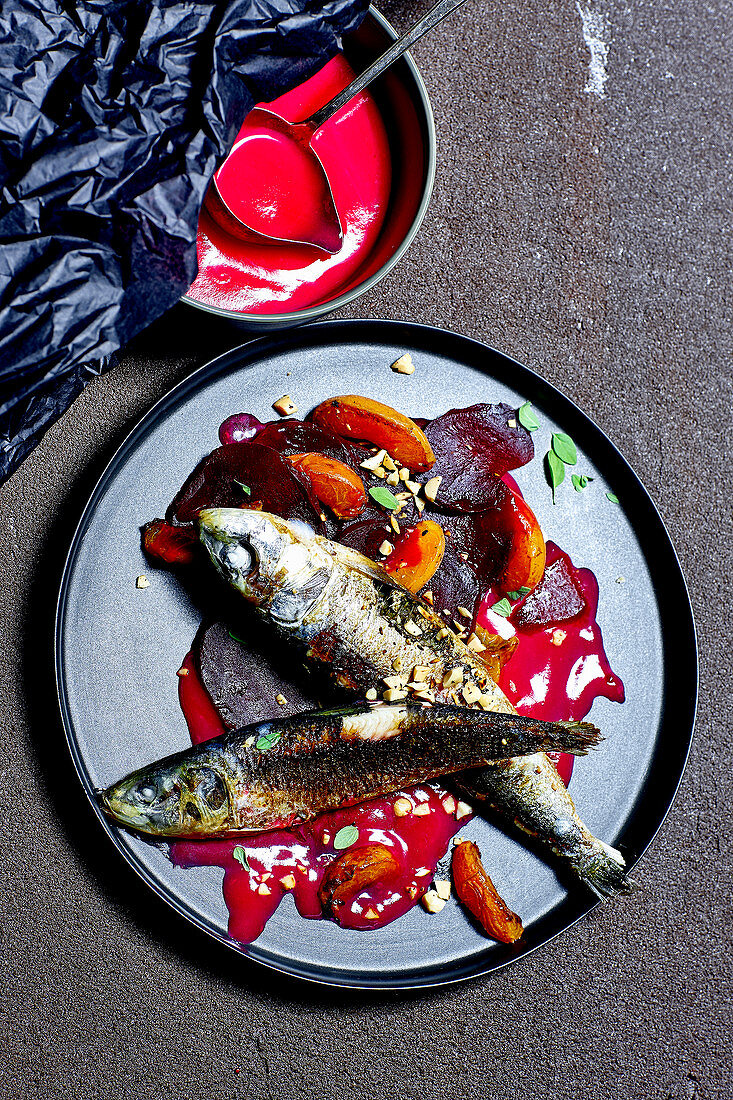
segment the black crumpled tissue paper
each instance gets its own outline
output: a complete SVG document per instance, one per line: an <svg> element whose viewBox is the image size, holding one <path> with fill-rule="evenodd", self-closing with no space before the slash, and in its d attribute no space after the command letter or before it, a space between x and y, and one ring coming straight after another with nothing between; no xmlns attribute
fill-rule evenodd
<svg viewBox="0 0 733 1100"><path fill-rule="evenodd" d="M313 74L339 49L341 36L359 25L369 0L237 0L205 3L189 0L2 0L0 7L0 482L6 478L93 376L108 367L112 353L172 306L189 287L196 272L196 230L198 214L209 180L234 139L244 116L256 101L269 100Z"/></svg>

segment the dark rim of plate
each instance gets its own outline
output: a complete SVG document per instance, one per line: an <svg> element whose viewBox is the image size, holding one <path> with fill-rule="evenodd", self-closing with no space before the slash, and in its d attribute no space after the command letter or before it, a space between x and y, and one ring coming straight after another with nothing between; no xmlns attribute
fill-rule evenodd
<svg viewBox="0 0 733 1100"><path fill-rule="evenodd" d="M525 366L485 344L450 331L419 324L384 320L335 320L260 338L234 349L198 369L170 391L149 410L118 449L101 476L81 516L66 559L57 608L55 634L55 667L61 716L73 763L97 819L121 855L143 881L181 916L231 950L285 974L326 985L376 991L432 988L489 973L533 952L570 927L600 903L580 889L533 924L519 946L488 943L486 950L467 960L376 975L321 966L302 965L252 945L241 945L222 933L155 878L151 871L121 842L118 833L103 815L76 739L63 677L63 626L73 563L96 506L130 452L149 430L204 383L274 352L319 345L379 344L403 346L445 356L503 381L549 412L595 460L617 492L623 494L624 510L644 550L660 613L664 659L663 706L656 747L642 789L618 839L631 871L653 840L674 801L690 751L697 703L698 676L696 636L691 604L679 561L660 515L635 472L603 431L564 394Z"/></svg>

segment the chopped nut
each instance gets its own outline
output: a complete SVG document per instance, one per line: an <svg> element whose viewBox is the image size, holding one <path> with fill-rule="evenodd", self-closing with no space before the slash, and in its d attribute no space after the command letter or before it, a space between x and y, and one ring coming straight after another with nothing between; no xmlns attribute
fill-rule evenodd
<svg viewBox="0 0 733 1100"><path fill-rule="evenodd" d="M567 632L561 629L555 629L552 634L551 639L551 643L556 646L560 646L567 636Z"/></svg>
<svg viewBox="0 0 733 1100"><path fill-rule="evenodd" d="M438 630L437 637L440 641L441 640L446 637L451 633L445 626Z"/></svg>
<svg viewBox="0 0 733 1100"><path fill-rule="evenodd" d="M399 480L405 482L410 479L411 472L407 467L402 467L399 471Z"/></svg>
<svg viewBox="0 0 733 1100"><path fill-rule="evenodd" d="M246 747L250 747L254 745L256 740L255 736L253 735L247 738L244 743Z"/></svg>
<svg viewBox="0 0 733 1100"><path fill-rule="evenodd" d="M386 470L392 472L397 472L397 466L394 461L388 453L385 453L382 463Z"/></svg>
<svg viewBox="0 0 733 1100"><path fill-rule="evenodd" d="M444 901L447 901L451 893L451 884L449 880L443 879L434 879L434 885L435 891L439 897Z"/></svg>
<svg viewBox="0 0 733 1100"><path fill-rule="evenodd" d="M453 618L452 623L458 636L461 637L465 636L465 624L464 624Z"/></svg>
<svg viewBox="0 0 733 1100"><path fill-rule="evenodd" d="M432 873L429 867L421 867L416 870L415 875L417 877L424 877L429 875Z"/></svg>
<svg viewBox="0 0 733 1100"><path fill-rule="evenodd" d="M429 479L425 484L423 489L425 497L431 502L435 502L439 486L442 480L442 476L436 476Z"/></svg>
<svg viewBox="0 0 733 1100"><path fill-rule="evenodd" d="M413 681L427 681L429 674L429 667L424 665L416 665L413 670L412 677Z"/></svg>
<svg viewBox="0 0 733 1100"><path fill-rule="evenodd" d="M399 480L397 472L392 472L387 475L386 480L387 484L393 487L399 485Z"/></svg>
<svg viewBox="0 0 733 1100"><path fill-rule="evenodd" d="M442 684L443 688L448 688L463 683L464 671L461 666L456 666L445 675Z"/></svg>
<svg viewBox="0 0 733 1100"><path fill-rule="evenodd" d="M416 698L422 702L431 703L435 701L435 695L432 689L424 687L414 692Z"/></svg>
<svg viewBox="0 0 733 1100"><path fill-rule="evenodd" d="M456 819L460 820L473 813L471 806L465 802L459 801L456 808Z"/></svg>
<svg viewBox="0 0 733 1100"><path fill-rule="evenodd" d="M480 708L486 711L494 710L493 702L491 698L488 694L483 694L478 700L478 704Z"/></svg>
<svg viewBox="0 0 733 1100"><path fill-rule="evenodd" d="M360 467L372 471L376 470L382 463L387 453L385 449L381 449L370 458L365 460L360 463Z"/></svg>
<svg viewBox="0 0 733 1100"><path fill-rule="evenodd" d="M396 499L400 500L400 501L404 502L410 499L411 495L409 492L401 492L396 494L395 495Z"/></svg>
<svg viewBox="0 0 733 1100"><path fill-rule="evenodd" d="M296 882L295 878L293 874L289 874L284 876L280 879L280 883L285 890L292 890L295 888Z"/></svg>
<svg viewBox="0 0 733 1100"><path fill-rule="evenodd" d="M395 802L393 808L396 817L404 817L408 815L412 812L412 803L406 797L400 797Z"/></svg>
<svg viewBox="0 0 733 1100"><path fill-rule="evenodd" d="M419 494L421 487L420 483L415 482L410 480L406 480L405 483L406 487L413 496L417 496Z"/></svg>
<svg viewBox="0 0 733 1100"><path fill-rule="evenodd" d="M405 678L399 674L395 676L388 676L383 678L383 681L386 687L390 688L403 688L405 685Z"/></svg>
<svg viewBox="0 0 733 1100"><path fill-rule="evenodd" d="M177 676L184 677L189 675L189 671L186 667L182 667L177 670Z"/></svg>
<svg viewBox="0 0 733 1100"><path fill-rule="evenodd" d="M471 705L479 700L482 694L479 688L473 683L468 682L462 689L462 695L465 701L469 705Z"/></svg>
<svg viewBox="0 0 733 1100"><path fill-rule="evenodd" d="M322 834L322 843L327 846L330 842L331 837L329 832L326 829Z"/></svg>
<svg viewBox="0 0 733 1100"><path fill-rule="evenodd" d="M414 373L415 367L409 353L406 353L401 356L391 365L391 369L396 372L407 375L410 375Z"/></svg>
<svg viewBox="0 0 733 1100"><path fill-rule="evenodd" d="M442 805L446 812L447 813L451 814L455 811L456 805L456 801L452 795L447 795L442 801Z"/></svg>
<svg viewBox="0 0 733 1100"><path fill-rule="evenodd" d="M459 555L458 555L461 560L466 561L468 560L468 554L465 552L459 552Z"/></svg>
<svg viewBox="0 0 733 1100"><path fill-rule="evenodd" d="M486 650L486 646L481 641L474 631L468 638L467 643L468 648L477 653L480 653Z"/></svg>
<svg viewBox="0 0 733 1100"><path fill-rule="evenodd" d="M381 544L379 548L379 553L384 556L387 556L393 552L394 548L392 543L385 539Z"/></svg>
<svg viewBox="0 0 733 1100"><path fill-rule="evenodd" d="M468 619L472 619L472 613L468 609L463 606L459 605L457 609L459 614L464 617Z"/></svg>
<svg viewBox="0 0 733 1100"><path fill-rule="evenodd" d="M257 888L257 894L265 896L271 894L271 889L264 882Z"/></svg>
<svg viewBox="0 0 733 1100"><path fill-rule="evenodd" d="M418 497L415 497L414 502L416 508L419 513L423 513L425 506L425 502Z"/></svg>
<svg viewBox="0 0 733 1100"><path fill-rule="evenodd" d="M297 411L297 407L289 395L284 395L282 397L273 403L272 407L280 416L287 416L291 415Z"/></svg>
<svg viewBox="0 0 733 1100"><path fill-rule="evenodd" d="M405 689L389 688L383 693L383 700L390 703L404 700L407 696L407 692Z"/></svg>
<svg viewBox="0 0 733 1100"><path fill-rule="evenodd" d="M276 702L281 706L287 705L287 700L285 696L280 693L278 693L275 697Z"/></svg>
<svg viewBox="0 0 733 1100"><path fill-rule="evenodd" d="M419 625L411 620L407 620L404 625L405 632L415 637L422 635L422 630Z"/></svg>
<svg viewBox="0 0 733 1100"><path fill-rule="evenodd" d="M426 911L434 914L440 912L445 906L445 900L442 899L435 890L428 890L421 899L421 902Z"/></svg>
<svg viewBox="0 0 733 1100"><path fill-rule="evenodd" d="M366 919L378 919L379 915L378 911L373 908L374 907L369 907L363 914Z"/></svg>
<svg viewBox="0 0 733 1100"><path fill-rule="evenodd" d="M427 816L431 813L430 807L428 803L421 803L414 807L413 812L413 816Z"/></svg>
<svg viewBox="0 0 733 1100"><path fill-rule="evenodd" d="M378 693L375 688L369 688L365 694L366 699L370 701L377 699Z"/></svg>
<svg viewBox="0 0 733 1100"><path fill-rule="evenodd" d="M395 534L399 535L401 529L398 521L395 516L391 513L389 520L391 526Z"/></svg>
<svg viewBox="0 0 733 1100"><path fill-rule="evenodd" d="M147 578L143 573L136 578L136 589L145 589L149 587L150 583Z"/></svg>
<svg viewBox="0 0 733 1100"><path fill-rule="evenodd" d="M393 669L398 672L402 670L402 659L398 656L393 659L392 665Z"/></svg>
<svg viewBox="0 0 733 1100"><path fill-rule="evenodd" d="M419 887L415 884L411 884L406 887L406 892L410 897L414 899L419 891Z"/></svg>
<svg viewBox="0 0 733 1100"><path fill-rule="evenodd" d="M511 417L508 421L508 426L511 428L516 428L517 424L516 419Z"/></svg>
<svg viewBox="0 0 733 1100"><path fill-rule="evenodd" d="M616 578L616 583L621 584L625 583L625 577L621 575Z"/></svg>
<svg viewBox="0 0 733 1100"><path fill-rule="evenodd" d="M427 590L422 594L422 598L426 601L425 602L432 606L434 605L434 598L432 590Z"/></svg>
<svg viewBox="0 0 733 1100"><path fill-rule="evenodd" d="M385 479L387 475L384 467L380 465L373 471L373 475L381 479Z"/></svg>

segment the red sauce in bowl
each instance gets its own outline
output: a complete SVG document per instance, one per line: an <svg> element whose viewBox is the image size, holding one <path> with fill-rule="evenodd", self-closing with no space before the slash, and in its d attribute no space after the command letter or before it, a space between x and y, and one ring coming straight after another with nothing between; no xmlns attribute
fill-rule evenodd
<svg viewBox="0 0 733 1100"><path fill-rule="evenodd" d="M391 165L388 139L374 98L365 90L319 129L312 142L327 174L344 233L342 249L334 256L308 245L240 240L223 229L204 207L199 221L198 252L199 272L187 295L203 304L244 313L273 314L300 310L332 298L348 287L374 249L387 212L391 183ZM353 80L354 72L341 54L306 82L267 105L289 121L300 121L315 111ZM245 120L227 164L220 169L222 183L226 183L228 201L241 218L246 211L260 209L262 229L268 223L262 197L248 193L256 176L247 170L247 160L258 143L267 140ZM275 203L296 230L304 225L298 210L309 203L318 203L316 179L305 157L289 156L287 170L273 184L266 202Z"/></svg>

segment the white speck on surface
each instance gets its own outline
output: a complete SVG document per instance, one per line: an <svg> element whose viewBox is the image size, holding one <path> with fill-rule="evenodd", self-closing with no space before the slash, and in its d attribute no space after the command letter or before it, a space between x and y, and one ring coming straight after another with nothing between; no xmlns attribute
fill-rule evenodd
<svg viewBox="0 0 733 1100"><path fill-rule="evenodd" d="M609 45L604 39L608 34L608 24L602 13L589 7L582 7L580 3L575 4L581 17L583 37L590 53L589 66L589 77L584 89L587 93L596 95L600 98L605 98L605 86L608 76L607 69L609 50Z"/></svg>

